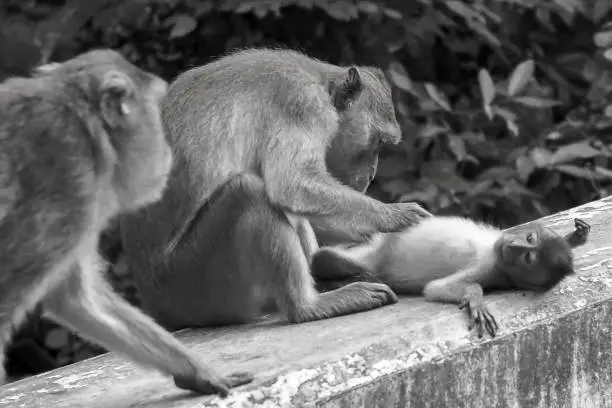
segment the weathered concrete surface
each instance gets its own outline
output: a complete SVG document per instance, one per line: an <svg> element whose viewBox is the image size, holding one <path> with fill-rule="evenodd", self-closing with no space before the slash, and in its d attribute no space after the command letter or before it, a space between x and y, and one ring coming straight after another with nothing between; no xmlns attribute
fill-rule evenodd
<svg viewBox="0 0 612 408"><path fill-rule="evenodd" d="M108 354L0 388L0 407L88 407L92 408L151 407L187 408L198 407L388 407L441 408L448 407L501 408L612 407L612 197L543 219L545 223L563 232L573 229L573 217L583 218L592 225L590 242L576 250L577 275L567 279L549 293L540 296L527 291L487 295L488 304L501 325L498 337L480 341L466 330L466 317L456 306L427 303L420 298L403 298L399 304L360 314L298 325L290 325L271 320L254 325L213 330L189 330L178 335L206 361L225 372L248 369L258 374L255 383L234 390L227 399L209 396L198 396L176 389L170 379L138 367L114 354Z"/></svg>

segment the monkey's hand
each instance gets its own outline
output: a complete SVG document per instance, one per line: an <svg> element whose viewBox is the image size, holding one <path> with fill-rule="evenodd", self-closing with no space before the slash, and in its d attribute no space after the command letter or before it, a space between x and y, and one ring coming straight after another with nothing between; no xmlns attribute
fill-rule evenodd
<svg viewBox="0 0 612 408"><path fill-rule="evenodd" d="M387 233L400 232L415 224L419 223L421 219L434 216L415 202L406 202L404 203L397 203L387 204L387 206L391 211L391 216L381 225L379 225L379 232Z"/></svg>
<svg viewBox="0 0 612 408"><path fill-rule="evenodd" d="M466 309L469 316L469 324L468 329L470 332L475 325L478 330L478 337L482 339L485 328L491 337L495 337L496 332L498 329L498 325L493 315L488 310L484 303L482 292L474 291L475 292L471 292L466 294L459 306L460 310Z"/></svg>
<svg viewBox="0 0 612 408"><path fill-rule="evenodd" d="M195 374L183 375L174 375L174 381L177 387L203 394L218 394L225 398L228 395L229 389L249 383L253 380L253 376L247 372L235 372L223 377L215 374L204 368L200 367Z"/></svg>

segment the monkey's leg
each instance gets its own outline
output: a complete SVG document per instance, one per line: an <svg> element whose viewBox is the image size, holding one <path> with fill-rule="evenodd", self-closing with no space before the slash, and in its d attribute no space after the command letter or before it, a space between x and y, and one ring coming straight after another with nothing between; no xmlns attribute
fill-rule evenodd
<svg viewBox="0 0 612 408"><path fill-rule="evenodd" d="M356 282L375 282L382 283L382 281L376 276L374 272L364 265L350 258L335 248L322 248L314 254L311 264L312 273L316 280L318 290L327 291L341 287Z"/></svg>
<svg viewBox="0 0 612 408"><path fill-rule="evenodd" d="M14 328L19 326L25 319L29 310L36 304L39 299L34 293L36 288L40 286L41 282L37 280L38 270L34 273L28 269L21 269L17 273L11 272L2 277L2 285L0 285L0 385L6 383L7 379L4 365L6 349L9 344L14 333ZM0 253L2 260L8 259L1 256L5 254ZM9 261L3 264L9 264Z"/></svg>
<svg viewBox="0 0 612 408"><path fill-rule="evenodd" d="M197 361L196 357L177 339L158 325L150 318L128 303L115 293L98 272L96 257L91 255L90 258L81 260L78 266L71 270L68 279L46 297L43 304L56 319L84 336L108 349L122 353L143 365L156 368L173 376L178 387L206 394L217 393L226 396L230 388L250 382L251 376L245 373L235 373L225 377L221 376Z"/></svg>
<svg viewBox="0 0 612 408"><path fill-rule="evenodd" d="M478 337L482 337L485 329L493 338L499 328L496 320L485 305L482 286L478 283L473 282L477 279L477 271L470 269L466 269L455 273L444 278L433 280L426 285L423 292L427 300L439 302L446 302L459 304L460 309L466 309L469 316L469 324L468 329L470 332L475 325L478 330Z"/></svg>
<svg viewBox="0 0 612 408"><path fill-rule="evenodd" d="M256 263L267 264L270 270L276 291L276 300L279 307L287 316L289 321L297 323L339 316L374 309L397 301L397 297L388 286L380 283L356 282L326 293L317 293L310 271L308 260L303 252L300 240L293 228L284 221L279 212L277 222L276 235L269 236L270 242L260 241L265 245L252 251L259 259L252 262ZM280 249L281 243L285 248Z"/></svg>
<svg viewBox="0 0 612 408"><path fill-rule="evenodd" d="M4 365L5 361L6 345L8 344L10 332L6 327L2 327L0 323L0 386L6 383L6 373Z"/></svg>
<svg viewBox="0 0 612 408"><path fill-rule="evenodd" d="M135 251L131 251L129 256L138 261L137 268L152 267L147 271L165 284L154 286L141 270L138 286L140 293L145 293L143 304L147 310L167 327L205 326L254 321L263 314L262 310L272 301L292 322L315 320L373 309L396 302L397 298L389 287L382 284L360 282L320 295L316 290L310 268L299 233L282 210L270 205L262 179L254 175L242 174L233 177L207 206L199 212L174 250L166 253L163 262L150 262ZM124 235L131 226L126 223L121 226Z"/></svg>
<svg viewBox="0 0 612 408"><path fill-rule="evenodd" d="M235 228L244 239L235 242L237 254L244 254L238 267L245 273L255 265L260 265L268 270L263 273L269 273L275 293L276 303L291 322L304 322L370 310L388 304L397 302L397 297L388 286L380 283L357 282L327 293L320 294L316 291L310 270L310 266L302 244L303 236L294 228L284 212L269 205L262 180L257 177L242 175L239 180L241 191L235 193L234 200L243 199L237 196L245 194L251 198L247 201L254 202L238 220ZM310 225L306 222L303 226L313 236Z"/></svg>
<svg viewBox="0 0 612 408"><path fill-rule="evenodd" d="M291 214L285 214L287 218L296 231L300 240L301 245L305 255L309 263L311 262L315 253L320 249L313 229L308 220L302 217Z"/></svg>

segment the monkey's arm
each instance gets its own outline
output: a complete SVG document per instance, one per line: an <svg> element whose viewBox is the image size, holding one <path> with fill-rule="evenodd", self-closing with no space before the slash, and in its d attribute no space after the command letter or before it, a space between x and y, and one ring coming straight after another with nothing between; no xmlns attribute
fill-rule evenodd
<svg viewBox="0 0 612 408"><path fill-rule="evenodd" d="M402 230L423 218L432 215L414 203L385 204L356 191L334 179L327 171L324 163L315 157L323 156L314 149L308 153L308 147L295 146L296 151L288 152L274 152L274 156L287 156L295 158L308 157L304 161L280 160L269 159L264 161L263 176L269 198L273 204L288 212L306 217L315 223L323 222L336 236L350 240L360 240L376 232L393 232ZM307 136L293 138L308 140ZM286 143L282 148L288 149Z"/></svg>
<svg viewBox="0 0 612 408"><path fill-rule="evenodd" d="M341 250L329 247L330 248L322 248L316 252L312 258L311 266L311 270L317 284L317 289L323 291L329 291L356 282L370 282L383 283L369 267L354 259L343 254Z"/></svg>
<svg viewBox="0 0 612 408"><path fill-rule="evenodd" d="M82 261L72 269L69 276L55 290L48 294L43 304L52 317L59 322L75 330L84 337L101 345L109 350L121 352L143 365L156 368L173 376L176 385L181 388L207 394L216 393L226 396L230 388L250 382L253 378L247 373L234 373L227 376L221 376L200 363L192 352L171 334L160 327L149 317L117 295L97 271L97 255L91 254L89 258Z"/></svg>
<svg viewBox="0 0 612 408"><path fill-rule="evenodd" d="M488 310L484 303L482 283L491 279L491 269L485 268L481 266L471 266L446 277L429 282L424 288L423 293L427 300L437 302L446 302L459 304L460 309L466 308L469 315L469 331L476 325L478 330L478 336L482 337L485 329L493 338L498 328L498 325L494 317Z"/></svg>

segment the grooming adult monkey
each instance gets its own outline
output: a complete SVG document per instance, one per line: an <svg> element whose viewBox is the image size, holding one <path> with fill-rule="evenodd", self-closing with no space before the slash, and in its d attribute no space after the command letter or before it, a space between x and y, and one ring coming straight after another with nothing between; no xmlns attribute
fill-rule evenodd
<svg viewBox="0 0 612 408"><path fill-rule="evenodd" d="M150 318L116 295L100 274L100 261L97 250L100 232L114 215L139 208L160 198L166 184L172 161L172 155L162 129L159 106L167 88L166 81L140 70L112 50L93 50L66 61L43 66L33 78L14 78L0 84L0 368L12 327L23 320L27 311L39 302L57 320L105 347L125 354L141 364L155 368L173 376L176 386L202 393L227 393L229 388L250 381L249 375L239 373L222 377L199 362L187 348ZM0 382L5 370L0 369Z"/></svg>
<svg viewBox="0 0 612 408"><path fill-rule="evenodd" d="M369 243L322 248L313 255L312 270L322 289L333 289L357 281L385 282L397 293L423 293L428 300L433 301L459 303L461 308L467 307L470 318L469 330L476 324L480 338L485 328L493 337L498 327L495 317L486 309L483 298L483 290L520 288L541 292L549 290L574 271L571 248L585 243L591 227L580 219L575 219L575 230L563 237L536 222L505 231L461 217L435 216L422 221L419 225L402 232L375 235Z"/></svg>
<svg viewBox="0 0 612 408"><path fill-rule="evenodd" d="M162 109L163 119L176 161L167 190L162 200L141 212L122 218L120 227L126 256L136 280L143 308L166 327L174 328L248 322L258 317L267 306L274 305L292 322L304 322L368 310L397 301L396 297L386 284L359 282L325 294L316 291L309 267L311 253L318 248L311 222L329 237L357 242L379 231L398 231L416 223L430 214L414 203L384 204L362 194L376 172L379 144L399 142L400 137L389 86L380 70L367 67L338 67L289 50L252 49L236 53L181 74L170 87Z"/></svg>

